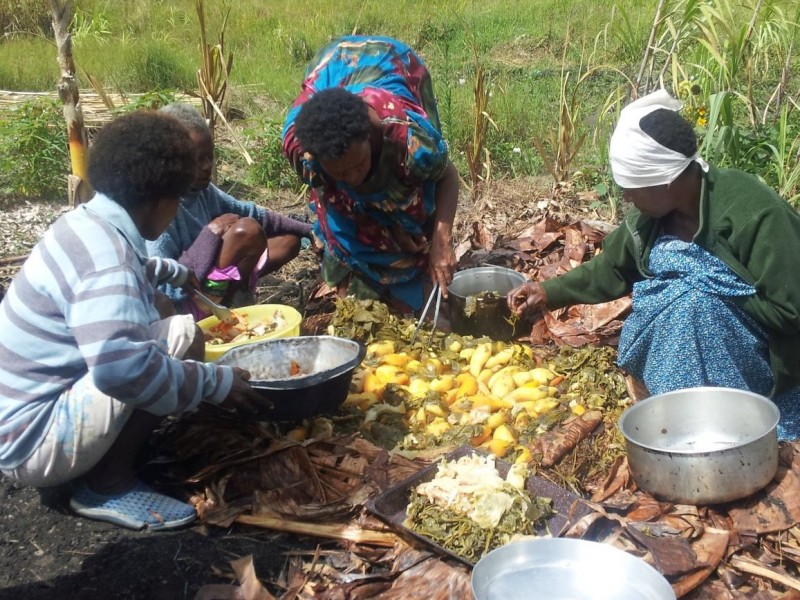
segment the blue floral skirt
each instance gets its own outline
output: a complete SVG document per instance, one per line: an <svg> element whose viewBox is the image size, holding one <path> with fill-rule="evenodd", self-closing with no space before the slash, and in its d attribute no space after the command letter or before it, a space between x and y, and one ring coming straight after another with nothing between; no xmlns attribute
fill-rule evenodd
<svg viewBox="0 0 800 600"><path fill-rule="evenodd" d="M633 284L633 313L625 320L618 348L618 362L620 367L644 382L652 395L680 389L703 386L715 386L749 390L769 397L773 386L767 331L736 303L735 298L756 294L756 290L733 273L725 263L698 245L670 236L661 236L651 250L649 267L655 277ZM800 438L800 387L772 399L782 412L777 434L781 440Z"/></svg>

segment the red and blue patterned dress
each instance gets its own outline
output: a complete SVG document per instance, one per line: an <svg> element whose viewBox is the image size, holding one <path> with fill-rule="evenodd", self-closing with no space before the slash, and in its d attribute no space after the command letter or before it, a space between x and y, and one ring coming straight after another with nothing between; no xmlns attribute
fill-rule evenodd
<svg viewBox="0 0 800 600"><path fill-rule="evenodd" d="M441 178L449 162L447 144L443 138L429 73L419 56L408 46L389 37L348 36L336 40L320 50L308 66L301 93L292 106L283 129L283 151L302 179L311 186L310 205L316 214L315 235L324 242L326 261L332 259L367 282L380 295L387 294L416 309L422 304L422 280L426 273L428 258L427 250L411 253L402 249L396 234L398 230L415 238L429 237L435 205L436 182ZM294 121L304 103L316 92L336 86L344 88L363 99L377 114L383 127L384 137L379 163L368 180L356 187L331 179L314 160L306 160L294 132Z"/></svg>

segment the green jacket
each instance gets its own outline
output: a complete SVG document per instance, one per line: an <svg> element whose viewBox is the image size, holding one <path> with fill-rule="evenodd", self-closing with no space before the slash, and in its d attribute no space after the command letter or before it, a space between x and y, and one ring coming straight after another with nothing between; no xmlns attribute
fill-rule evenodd
<svg viewBox="0 0 800 600"><path fill-rule="evenodd" d="M771 362L775 384L773 395L800 385L800 250L800 214L773 191L753 176L737 170L719 169L712 165L704 176L701 189L700 225L693 241L722 260L739 276L757 290L756 295L735 299L743 309L769 331ZM630 293L635 282L653 276L648 268L650 251L661 230L659 219L644 216L634 209L619 227L605 238L602 252L590 261L557 278L542 282L551 309L578 303L595 304L615 299Z"/></svg>

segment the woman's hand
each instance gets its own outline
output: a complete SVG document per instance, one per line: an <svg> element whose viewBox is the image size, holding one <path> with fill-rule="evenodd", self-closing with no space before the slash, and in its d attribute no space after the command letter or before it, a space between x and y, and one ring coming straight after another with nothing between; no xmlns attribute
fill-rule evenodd
<svg viewBox="0 0 800 600"><path fill-rule="evenodd" d="M228 230L237 223L240 218L237 214L227 213L214 218L208 225L208 228L216 235L221 236L225 234Z"/></svg>
<svg viewBox="0 0 800 600"><path fill-rule="evenodd" d="M237 367L233 367L233 383L230 391L228 395L221 405L223 407L229 409L239 409L249 413L255 413L264 408L269 408L273 406L271 402L262 397L257 391L253 389L249 383L250 377L250 373L243 369Z"/></svg>
<svg viewBox="0 0 800 600"><path fill-rule="evenodd" d="M452 240L447 236L438 235L434 234L429 256L429 271L431 280L434 284L438 283L443 297L448 298L447 287L452 281L457 264L454 251L452 245Z"/></svg>
<svg viewBox="0 0 800 600"><path fill-rule="evenodd" d="M175 306L171 299L164 293L157 289L156 288L154 295L154 304L159 314L160 319L165 319L172 316L176 316L177 312Z"/></svg>
<svg viewBox="0 0 800 600"><path fill-rule="evenodd" d="M518 315L538 309L540 310L546 308L547 298L545 290L541 284L534 282L527 282L510 291L507 296L507 303L511 312Z"/></svg>
<svg viewBox="0 0 800 600"><path fill-rule="evenodd" d="M452 233L458 199L459 179L458 171L449 159L441 178L436 182L436 206L429 260L429 271L431 279L434 284L438 283L443 297L448 298L447 286L452 282L457 263L453 247Z"/></svg>
<svg viewBox="0 0 800 600"><path fill-rule="evenodd" d="M312 231L310 235L311 243L311 248L314 253L316 257L318 262L321 264L324 258L325 250L325 243Z"/></svg>

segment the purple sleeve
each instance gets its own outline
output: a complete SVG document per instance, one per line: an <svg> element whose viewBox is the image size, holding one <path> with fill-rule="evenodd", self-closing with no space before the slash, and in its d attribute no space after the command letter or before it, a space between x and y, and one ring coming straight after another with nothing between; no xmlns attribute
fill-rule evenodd
<svg viewBox="0 0 800 600"><path fill-rule="evenodd" d="M215 265L222 241L221 236L215 235L207 226L203 228L198 236L189 248L183 252L179 258L179 262L191 270L201 280L205 278Z"/></svg>
<svg viewBox="0 0 800 600"><path fill-rule="evenodd" d="M288 234L295 235L299 237L310 237L311 233L311 225L282 215L273 211L265 210L262 220L262 226L267 236L270 237L277 235L284 235Z"/></svg>

